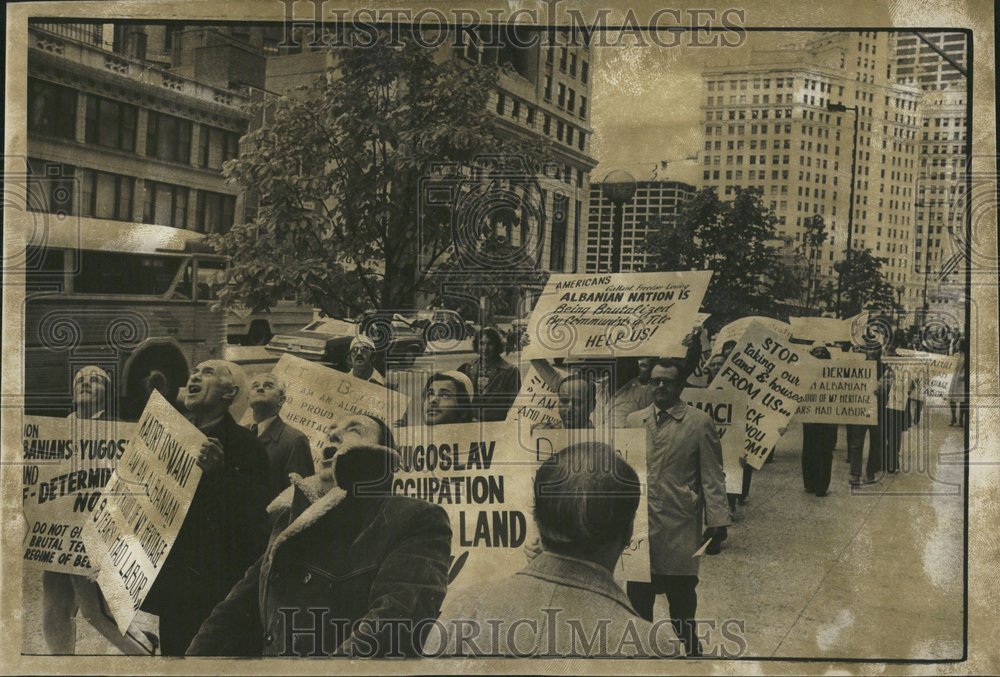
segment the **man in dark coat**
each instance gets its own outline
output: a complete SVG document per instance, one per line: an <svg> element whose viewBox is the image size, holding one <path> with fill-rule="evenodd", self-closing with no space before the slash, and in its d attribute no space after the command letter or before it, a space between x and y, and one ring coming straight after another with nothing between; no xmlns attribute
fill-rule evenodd
<svg viewBox="0 0 1000 677"><path fill-rule="evenodd" d="M253 415L253 423L249 426L251 431L256 434L266 449L269 469L269 483L268 502L290 486L289 476L293 472L305 478L315 474L309 440L304 433L282 420L278 412L285 401L285 384L278 378L270 374L259 374L252 379L249 390L249 402Z"/></svg>
<svg viewBox="0 0 1000 677"><path fill-rule="evenodd" d="M256 436L233 419L228 410L239 390L232 367L222 360L210 360L197 365L190 375L183 397L190 419L207 437L197 461L203 472L191 504L174 544L143 606L145 610L159 615L161 652L163 656L183 655L189 643L217 603L223 599L249 565L263 553L266 542L266 498L268 477L266 452Z"/></svg>
<svg viewBox="0 0 1000 677"><path fill-rule="evenodd" d="M392 473L398 462L389 430L380 420L354 413L331 425L329 440L315 476L305 479L293 476L292 485L268 507L276 520L267 550L206 621L188 649L188 655L233 656L341 656L360 657L417 656L447 592L447 573L451 549L451 527L445 510L431 503L391 494Z"/></svg>

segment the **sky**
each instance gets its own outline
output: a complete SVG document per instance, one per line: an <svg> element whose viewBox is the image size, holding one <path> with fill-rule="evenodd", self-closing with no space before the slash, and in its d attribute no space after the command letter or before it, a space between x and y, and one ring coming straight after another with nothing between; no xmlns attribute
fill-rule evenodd
<svg viewBox="0 0 1000 677"><path fill-rule="evenodd" d="M640 180L651 178L652 169L662 160L668 160L667 171L658 177L697 183L700 172L700 157L685 159L698 154L704 143L701 121L704 91L700 73L704 67L746 63L753 49L770 49L802 41L817 34L804 32L751 33L742 46L733 48L688 46L664 47L650 43L646 46L598 46L593 49L595 63L593 84L591 124L594 130L590 151L600 164L591 174L591 181L601 181L611 170L624 169Z"/></svg>

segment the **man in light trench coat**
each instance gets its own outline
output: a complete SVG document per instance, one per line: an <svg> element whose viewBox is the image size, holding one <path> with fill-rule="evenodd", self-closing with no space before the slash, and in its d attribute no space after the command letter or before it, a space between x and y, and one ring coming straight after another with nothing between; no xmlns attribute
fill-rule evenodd
<svg viewBox="0 0 1000 677"><path fill-rule="evenodd" d="M666 593L671 621L689 656L701 656L701 648L693 621L696 613L699 558L692 557L709 537L720 542L724 537L730 518L725 488L721 444L714 424L706 413L680 400L687 374L684 360L678 359L659 359L651 372L650 383L655 389L653 404L627 416L627 427L644 427L648 433L648 481L649 537L651 556L651 582L627 582L627 592L633 606L642 618L652 621L656 593Z"/></svg>

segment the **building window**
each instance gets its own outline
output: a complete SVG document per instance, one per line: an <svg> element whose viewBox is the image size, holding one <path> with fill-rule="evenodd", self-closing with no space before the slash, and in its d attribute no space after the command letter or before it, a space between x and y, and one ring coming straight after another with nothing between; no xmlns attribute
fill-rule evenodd
<svg viewBox="0 0 1000 677"><path fill-rule="evenodd" d="M577 54L573 53L570 57L570 65L569 72L571 76L575 77L577 72Z"/></svg>
<svg viewBox="0 0 1000 677"><path fill-rule="evenodd" d="M543 133L546 135L550 135L551 131L551 118L549 114L544 114Z"/></svg>
<svg viewBox="0 0 1000 677"><path fill-rule="evenodd" d="M28 79L28 115L27 126L29 132L70 139L75 138L77 92L71 89L33 78Z"/></svg>
<svg viewBox="0 0 1000 677"><path fill-rule="evenodd" d="M190 161L192 125L190 121L153 111L149 111L147 127L147 136L146 155L160 159L188 164Z"/></svg>
<svg viewBox="0 0 1000 677"><path fill-rule="evenodd" d="M573 143L574 129L572 126L567 125L566 136L566 143L571 145Z"/></svg>
<svg viewBox="0 0 1000 677"><path fill-rule="evenodd" d="M234 223L235 197L203 190L199 192L198 210L196 224L199 231L211 233L220 233L229 230Z"/></svg>
<svg viewBox="0 0 1000 677"><path fill-rule="evenodd" d="M28 162L29 172L27 179L27 207L29 211L70 215L77 214L75 184L75 170L73 166L31 158Z"/></svg>
<svg viewBox="0 0 1000 677"><path fill-rule="evenodd" d="M583 61L581 65L581 74L580 78L583 83L587 83L589 75L589 62Z"/></svg>
<svg viewBox="0 0 1000 677"><path fill-rule="evenodd" d="M163 225L179 228L185 228L187 223L187 214L190 189L186 187L168 184L147 180L145 184L145 196L143 212L143 223Z"/></svg>
<svg viewBox="0 0 1000 677"><path fill-rule="evenodd" d="M557 120L557 133L556 135L558 140L561 141L563 140L564 132L564 124L562 120Z"/></svg>
<svg viewBox="0 0 1000 677"><path fill-rule="evenodd" d="M566 91L566 87L564 83L558 83L558 94L557 105L562 109L565 105Z"/></svg>
<svg viewBox="0 0 1000 677"><path fill-rule="evenodd" d="M552 235L550 249L549 269L555 271L563 271L565 264L565 252L566 246L567 224L568 196L557 192L553 197Z"/></svg>
<svg viewBox="0 0 1000 677"><path fill-rule="evenodd" d="M225 161L238 156L239 134L206 125L202 125L201 133L198 146L198 165L205 168L220 169Z"/></svg>
<svg viewBox="0 0 1000 677"><path fill-rule="evenodd" d="M551 101L552 95L552 80L551 75L545 75L544 99L547 101Z"/></svg>
<svg viewBox="0 0 1000 677"><path fill-rule="evenodd" d="M81 211L83 216L105 219L124 221L132 221L132 210L135 180L131 177L82 168L81 173Z"/></svg>
<svg viewBox="0 0 1000 677"><path fill-rule="evenodd" d="M505 96L503 92L499 92L498 95L496 107L496 113L499 115L503 115L505 110Z"/></svg>
<svg viewBox="0 0 1000 677"><path fill-rule="evenodd" d="M585 131L580 130L578 134L578 147L582 152L585 148Z"/></svg>
<svg viewBox="0 0 1000 677"><path fill-rule="evenodd" d="M576 93L574 89L569 89L569 92L567 106L568 111L572 113L575 111L576 97Z"/></svg>
<svg viewBox="0 0 1000 677"><path fill-rule="evenodd" d="M535 122L535 108L530 105L526 107L526 120L527 124L533 126Z"/></svg>
<svg viewBox="0 0 1000 677"><path fill-rule="evenodd" d="M520 101L516 99L512 101L512 118L519 121L520 115Z"/></svg>
<svg viewBox="0 0 1000 677"><path fill-rule="evenodd" d="M86 139L87 143L128 151L135 151L137 108L131 105L88 94L86 112Z"/></svg>

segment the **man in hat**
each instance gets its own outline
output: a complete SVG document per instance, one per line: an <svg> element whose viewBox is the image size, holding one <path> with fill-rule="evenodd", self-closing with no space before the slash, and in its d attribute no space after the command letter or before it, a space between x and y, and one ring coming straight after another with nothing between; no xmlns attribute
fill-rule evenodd
<svg viewBox="0 0 1000 677"><path fill-rule="evenodd" d="M374 366L374 361L376 348L372 339L365 335L359 333L352 341L349 348L349 363L351 367L351 375L362 380L367 381L381 385L385 385L385 380L383 376Z"/></svg>

